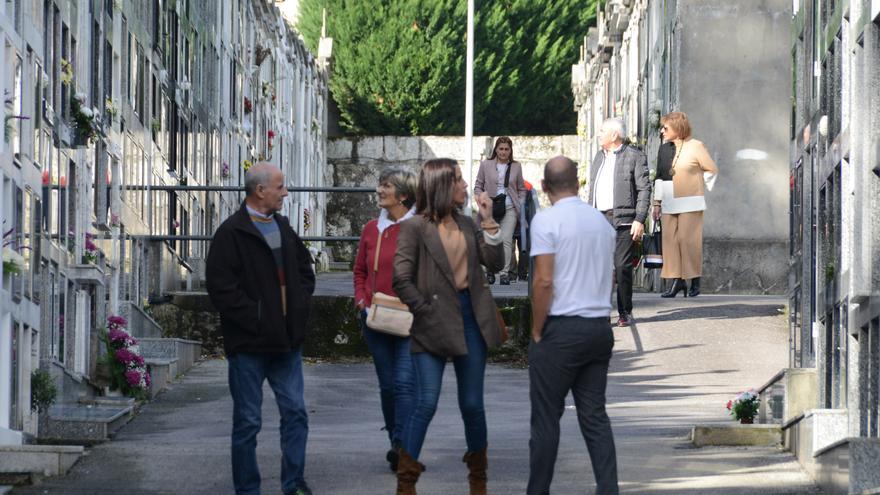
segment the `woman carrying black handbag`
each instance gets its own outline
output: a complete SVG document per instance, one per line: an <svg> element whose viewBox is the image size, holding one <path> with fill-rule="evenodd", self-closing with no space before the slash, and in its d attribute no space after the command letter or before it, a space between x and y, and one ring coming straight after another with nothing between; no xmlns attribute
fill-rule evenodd
<svg viewBox="0 0 880 495"><path fill-rule="evenodd" d="M478 197L482 192L487 192L493 201L493 218L500 224L504 250L504 267L500 273L500 285L506 285L510 284L510 276L507 272L511 260L513 243L513 234L527 193L523 177L521 164L513 159L512 140L508 137L500 137L496 140L492 153L488 159L481 162L474 186L474 196ZM487 277L490 284L495 282L495 274L487 271ZM477 224L481 223L483 219L478 213Z"/></svg>

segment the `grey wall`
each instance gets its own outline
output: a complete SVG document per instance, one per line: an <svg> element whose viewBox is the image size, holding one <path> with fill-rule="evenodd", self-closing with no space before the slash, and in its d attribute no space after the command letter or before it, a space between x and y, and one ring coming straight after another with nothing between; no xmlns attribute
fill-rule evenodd
<svg viewBox="0 0 880 495"><path fill-rule="evenodd" d="M705 254L705 291L752 291L781 293L785 291L788 265L789 195L789 132L791 81L790 36L791 0L679 0L676 40L679 56L677 68L680 109L690 116L695 138L704 142L718 165L720 173L714 190L707 194L708 207L704 224ZM750 155L743 150L758 150ZM755 154L767 154L756 159Z"/></svg>

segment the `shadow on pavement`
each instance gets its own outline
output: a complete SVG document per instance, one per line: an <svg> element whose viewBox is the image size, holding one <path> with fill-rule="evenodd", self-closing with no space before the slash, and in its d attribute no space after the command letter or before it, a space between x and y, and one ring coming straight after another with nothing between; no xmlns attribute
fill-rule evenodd
<svg viewBox="0 0 880 495"><path fill-rule="evenodd" d="M756 317L763 317L780 315L784 306L780 304L761 304L757 305L743 304L725 304L727 305L697 306L658 311L657 315L638 319L639 323L686 320L691 319L706 319L710 320L729 319L736 319Z"/></svg>

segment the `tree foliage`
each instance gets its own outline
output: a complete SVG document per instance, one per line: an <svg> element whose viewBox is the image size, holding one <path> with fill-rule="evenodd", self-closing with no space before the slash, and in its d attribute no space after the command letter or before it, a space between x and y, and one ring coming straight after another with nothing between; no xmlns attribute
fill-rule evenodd
<svg viewBox="0 0 880 495"><path fill-rule="evenodd" d="M372 135L453 135L463 133L464 118L466 29L466 2L459 0L301 0L298 27L310 48L315 50L320 36L322 9L327 8L327 32L334 40L334 67L330 83L331 92L340 109L342 127L351 134ZM476 134L553 134L573 132L576 120L570 88L570 66L577 61L580 42L595 15L597 0L477 0L475 20L475 69L474 128Z"/></svg>

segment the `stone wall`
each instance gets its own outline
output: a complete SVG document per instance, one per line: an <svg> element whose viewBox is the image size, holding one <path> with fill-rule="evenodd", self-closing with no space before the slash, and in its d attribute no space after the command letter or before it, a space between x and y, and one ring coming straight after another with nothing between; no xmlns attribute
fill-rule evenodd
<svg viewBox="0 0 880 495"><path fill-rule="evenodd" d="M464 158L467 154L466 141L464 137L442 137L438 136L408 137L385 136L381 137L347 138L336 138L328 140L327 155L327 175L324 182L337 186L375 186L381 169L391 166L404 166L417 171L422 163L430 158L447 157L458 159L467 178L468 172L464 166ZM544 163L551 157L562 154L575 158L578 150L577 136L513 136L513 157L523 165L524 178L540 190L540 181ZM344 193L328 198L326 231L328 235L341 236L359 236L363 225L378 214L374 195L359 193ZM357 247L353 243L340 243L331 247L334 260L352 262ZM490 136L474 137L474 156L482 159L490 155L495 138ZM476 162L468 183L471 190L478 170Z"/></svg>
<svg viewBox="0 0 880 495"><path fill-rule="evenodd" d="M303 356L310 358L366 358L370 356L355 310L352 296L313 296L306 339L303 345ZM153 317L163 326L163 334L166 338L197 339L202 342L203 353L210 356L223 355L223 348L219 317L205 292L201 292L175 293L172 303L156 306L152 309ZM490 351L490 357L497 362L524 363L530 338L531 312L530 302L526 297L497 298L496 303L499 307L509 328L510 338L504 345Z"/></svg>

